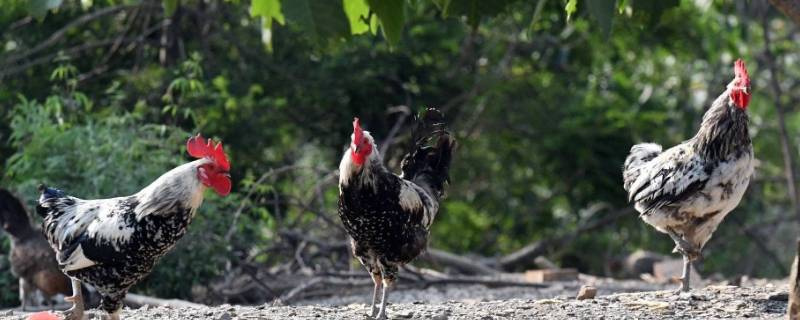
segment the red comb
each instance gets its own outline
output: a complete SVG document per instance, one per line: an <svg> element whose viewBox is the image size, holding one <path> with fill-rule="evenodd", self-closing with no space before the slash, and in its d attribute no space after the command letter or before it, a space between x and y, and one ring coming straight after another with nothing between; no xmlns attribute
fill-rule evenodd
<svg viewBox="0 0 800 320"><path fill-rule="evenodd" d="M356 117L353 122L353 129L354 134L353 141L356 142L360 143L360 142L363 138L363 130L360 125L360 119Z"/></svg>
<svg viewBox="0 0 800 320"><path fill-rule="evenodd" d="M224 152L223 147L221 142L215 145L211 139L207 139L206 143L202 142L205 140L198 132L197 136L191 137L187 142L187 151L192 157L199 158L208 158L212 160L226 171L230 169L230 164Z"/></svg>
<svg viewBox="0 0 800 320"><path fill-rule="evenodd" d="M734 72L735 70L735 76L744 80L748 82L749 84L749 76L743 60L741 59L737 59L735 63Z"/></svg>

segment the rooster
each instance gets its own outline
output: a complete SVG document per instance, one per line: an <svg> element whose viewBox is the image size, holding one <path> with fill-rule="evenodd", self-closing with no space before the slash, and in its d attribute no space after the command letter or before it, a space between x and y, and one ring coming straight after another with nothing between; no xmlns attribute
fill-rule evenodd
<svg viewBox="0 0 800 320"><path fill-rule="evenodd" d="M439 201L443 198L455 141L444 127L442 114L436 109L428 109L418 121L418 126L413 136L414 146L401 162L402 175L398 176L388 170L382 163L382 158L372 136L361 128L359 118L354 119L350 146L342 158L339 169L339 192L338 213L351 240L353 253L370 274L374 283L371 316L386 320L386 304L389 290L397 279L398 267L412 260L426 249L431 226L439 208ZM380 307L376 306L379 290L382 290Z"/></svg>
<svg viewBox="0 0 800 320"><path fill-rule="evenodd" d="M19 289L22 312L26 310L36 289L43 294L46 302L52 307L52 297L57 294L62 294L66 295L70 293L70 280L59 270L55 254L41 232L32 226L28 215L20 200L5 189L0 189L0 226L8 234L11 241L11 247L9 259L12 273L19 278Z"/></svg>
<svg viewBox="0 0 800 320"><path fill-rule="evenodd" d="M134 195L107 199L83 200L68 195L57 189L40 186L41 195L36 210L43 218L43 232L54 250L61 270L71 278L73 296L66 298L74 306L64 313L67 320L82 319L84 308L80 287L82 281L93 285L101 295L101 308L109 313L111 319L118 320L123 300L129 288L149 274L157 260L170 250L185 233L203 199L205 189L209 187L224 197L231 191L231 181L228 173L230 166L221 144L214 145L210 138L205 144L200 134L187 140L187 150L192 157L200 159L174 168Z"/></svg>
<svg viewBox="0 0 800 320"><path fill-rule="evenodd" d="M675 251L683 255L684 264L680 291L690 291L690 272L692 262L700 257L703 247L728 213L738 205L748 185L754 170L754 154L748 130L748 116L746 112L750 99L750 79L742 59L735 61L734 72L735 78L728 84L727 88L713 103L704 116L699 130L694 137L663 152L661 146L653 143L645 143L634 145L624 163L623 172L624 188L643 220L661 232L668 234L676 244Z"/></svg>

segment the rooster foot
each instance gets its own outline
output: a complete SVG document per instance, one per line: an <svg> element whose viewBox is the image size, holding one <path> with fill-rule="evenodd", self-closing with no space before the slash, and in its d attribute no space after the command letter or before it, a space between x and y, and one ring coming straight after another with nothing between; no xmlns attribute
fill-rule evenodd
<svg viewBox="0 0 800 320"><path fill-rule="evenodd" d="M60 312L64 319L65 320L84 320L84 308L83 301L81 296L70 296L64 298L65 301L73 303L73 307L65 311Z"/></svg>
<svg viewBox="0 0 800 320"><path fill-rule="evenodd" d="M84 312L81 307L81 309L76 309L76 307L74 307L70 309L65 311L59 312L60 316L62 316L64 320L83 320L84 318Z"/></svg>

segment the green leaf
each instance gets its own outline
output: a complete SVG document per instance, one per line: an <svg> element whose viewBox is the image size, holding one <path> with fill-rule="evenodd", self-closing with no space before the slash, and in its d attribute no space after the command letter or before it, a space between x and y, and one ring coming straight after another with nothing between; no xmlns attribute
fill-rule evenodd
<svg viewBox="0 0 800 320"><path fill-rule="evenodd" d="M568 21L575 12L576 12L577 8L577 0L568 0L566 5L565 7L565 11L567 15L567 19Z"/></svg>
<svg viewBox="0 0 800 320"><path fill-rule="evenodd" d="M367 20L368 16L372 20L369 13L370 13L369 7L366 2L366 0L343 0L343 5L346 16L347 15L350 25L351 34L355 35L364 33L370 30L370 21Z"/></svg>
<svg viewBox="0 0 800 320"><path fill-rule="evenodd" d="M405 9L405 0L367 0L371 10L377 15L384 36L392 46L396 45L399 41L401 37L403 28L405 21L404 13Z"/></svg>
<svg viewBox="0 0 800 320"><path fill-rule="evenodd" d="M597 22L602 32L602 35L607 39L610 35L616 3L616 0L594 0L586 2L587 8L590 14Z"/></svg>
<svg viewBox="0 0 800 320"><path fill-rule="evenodd" d="M324 0L294 0L282 2L283 12L286 19L298 24L300 27L318 39L342 38L346 38L350 36L350 27L342 5L342 1Z"/></svg>
<svg viewBox="0 0 800 320"><path fill-rule="evenodd" d="M165 16L172 16L176 10L179 4L179 0L163 0L162 4L164 11Z"/></svg>
<svg viewBox="0 0 800 320"><path fill-rule="evenodd" d="M49 10L58 8L62 4L62 0L29 0L27 10L30 14L40 20L44 18Z"/></svg>
<svg viewBox="0 0 800 320"><path fill-rule="evenodd" d="M272 26L274 20L281 25L285 25L285 19L281 9L281 4L280 0L252 0L250 11L251 18L261 17L262 27L262 41L266 46L268 51L272 51Z"/></svg>
<svg viewBox="0 0 800 320"><path fill-rule="evenodd" d="M283 25L285 24L284 16L281 10L281 4L280 0L252 0L250 9L250 13L251 17L264 17L264 28L270 28L273 19L280 24Z"/></svg>

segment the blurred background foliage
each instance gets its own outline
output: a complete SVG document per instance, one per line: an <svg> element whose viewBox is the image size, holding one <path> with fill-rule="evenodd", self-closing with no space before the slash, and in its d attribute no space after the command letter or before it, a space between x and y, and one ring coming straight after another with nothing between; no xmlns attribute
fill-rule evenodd
<svg viewBox="0 0 800 320"><path fill-rule="evenodd" d="M411 113L428 106L442 108L460 144L452 171L452 184L433 232L431 246L461 254L500 257L537 240L573 233L588 222L610 217L612 222L547 251L547 256L559 265L598 275L617 276L620 259L639 248L668 254L673 242L639 220L630 210L621 183L621 165L632 143L651 141L671 146L694 135L705 109L733 76L732 63L739 56L747 61L753 81L750 129L759 161L756 177L744 199L707 246L701 272L762 277L785 277L799 218L792 174L800 127L797 82L800 77L798 26L765 1L589 1L365 0L163 0L81 0L31 1L5 0L0 19L0 149L2 186L13 190L33 208L37 183L45 182L83 198L110 197L133 193L170 168L186 160L183 140L195 131L221 139L232 161L234 192L224 199L210 193L186 237L134 291L156 295L206 301L208 285L238 269L286 266L297 243L285 240L295 232L337 243L346 240L336 216L336 169L349 136L353 117L358 115L386 151L385 162L396 169L408 139ZM0 299L0 305L16 305L16 282L6 270L0 273ZM350 261L344 254L314 265L285 267L321 270ZM2 238L0 255L8 250L8 241Z"/></svg>

